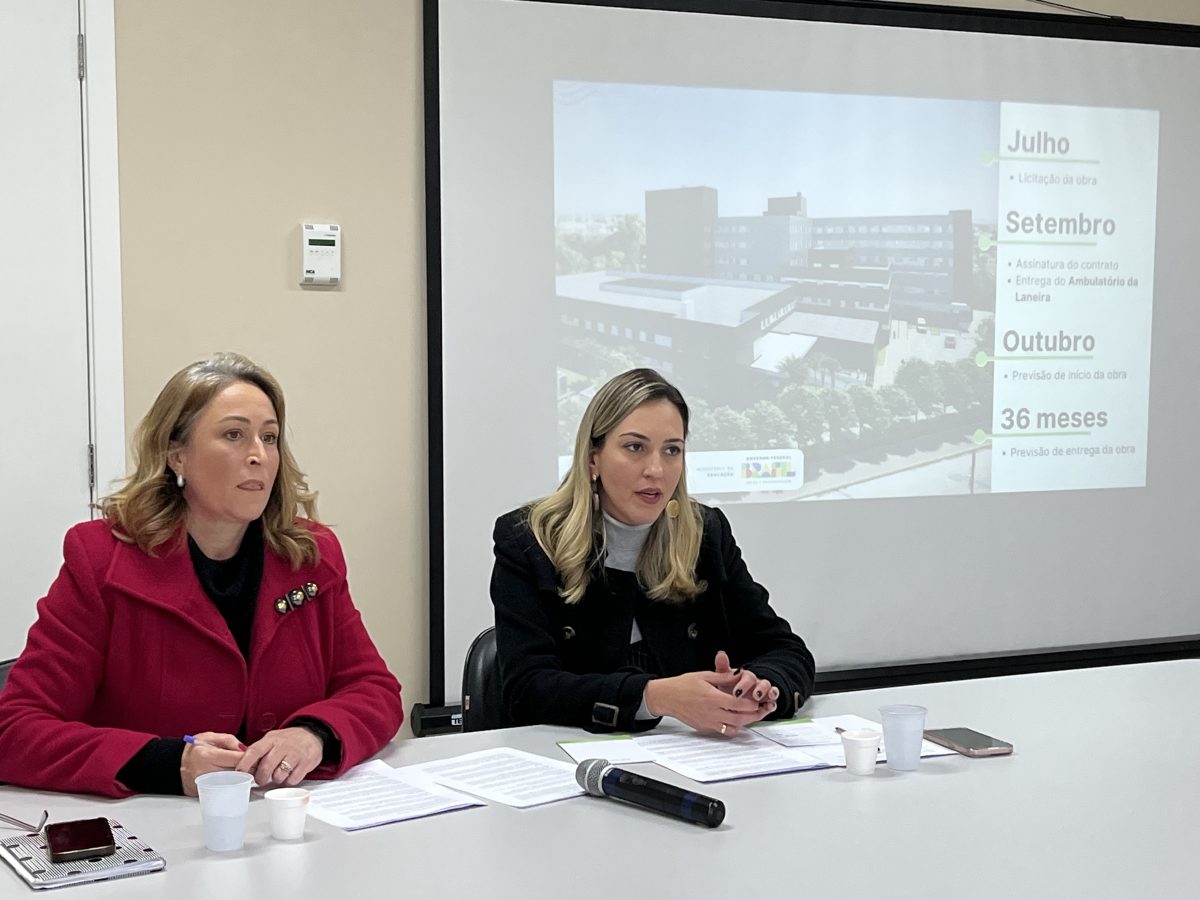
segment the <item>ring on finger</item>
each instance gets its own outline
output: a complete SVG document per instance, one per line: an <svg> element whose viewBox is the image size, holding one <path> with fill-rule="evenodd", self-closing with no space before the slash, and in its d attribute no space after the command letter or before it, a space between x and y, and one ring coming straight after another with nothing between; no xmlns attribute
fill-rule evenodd
<svg viewBox="0 0 1200 900"><path fill-rule="evenodd" d="M278 764L278 768L282 769L285 773L289 773L293 770L294 766L285 760L283 760Z"/></svg>
<svg viewBox="0 0 1200 900"><path fill-rule="evenodd" d="M720 727L719 732L721 735L725 735L727 730L728 725L723 723Z"/></svg>

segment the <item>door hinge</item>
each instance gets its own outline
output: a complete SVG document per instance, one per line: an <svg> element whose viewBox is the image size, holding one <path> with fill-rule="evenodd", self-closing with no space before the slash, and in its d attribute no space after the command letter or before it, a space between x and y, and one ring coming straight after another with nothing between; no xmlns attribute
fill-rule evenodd
<svg viewBox="0 0 1200 900"><path fill-rule="evenodd" d="M94 490L96 482L96 469L95 444L88 444L88 468L89 490Z"/></svg>
<svg viewBox="0 0 1200 900"><path fill-rule="evenodd" d="M86 37L82 34L77 34L78 77L80 81L84 80L86 75Z"/></svg>

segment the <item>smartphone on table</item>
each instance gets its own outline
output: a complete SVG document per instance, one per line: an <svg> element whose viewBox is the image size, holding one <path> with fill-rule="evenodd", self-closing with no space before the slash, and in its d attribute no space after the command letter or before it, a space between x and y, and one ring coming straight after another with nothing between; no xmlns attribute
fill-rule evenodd
<svg viewBox="0 0 1200 900"><path fill-rule="evenodd" d="M45 833L49 859L55 863L84 859L88 859L112 855L115 851L115 841L107 818L86 819L51 824L46 826Z"/></svg>
<svg viewBox="0 0 1200 900"><path fill-rule="evenodd" d="M955 727L953 728L931 729L925 731L924 735L927 740L970 757L979 757L1011 754L1013 750L1012 744L968 728Z"/></svg>

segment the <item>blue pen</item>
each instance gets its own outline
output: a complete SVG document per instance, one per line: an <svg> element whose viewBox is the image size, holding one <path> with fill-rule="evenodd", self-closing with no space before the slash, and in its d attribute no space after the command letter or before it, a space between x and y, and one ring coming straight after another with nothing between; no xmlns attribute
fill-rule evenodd
<svg viewBox="0 0 1200 900"><path fill-rule="evenodd" d="M185 743L199 746L208 746L217 747L217 745L204 739L189 734L183 736L183 740ZM248 747L239 741L239 749L245 751Z"/></svg>

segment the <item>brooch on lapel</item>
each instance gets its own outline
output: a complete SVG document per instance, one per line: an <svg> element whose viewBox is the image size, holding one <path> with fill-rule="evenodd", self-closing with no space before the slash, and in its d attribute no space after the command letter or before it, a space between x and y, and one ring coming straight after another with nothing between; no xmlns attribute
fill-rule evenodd
<svg viewBox="0 0 1200 900"><path fill-rule="evenodd" d="M274 602L274 607L279 614L283 615L302 606L308 601L314 599L319 593L318 586L311 581L289 591L285 595L278 598Z"/></svg>

